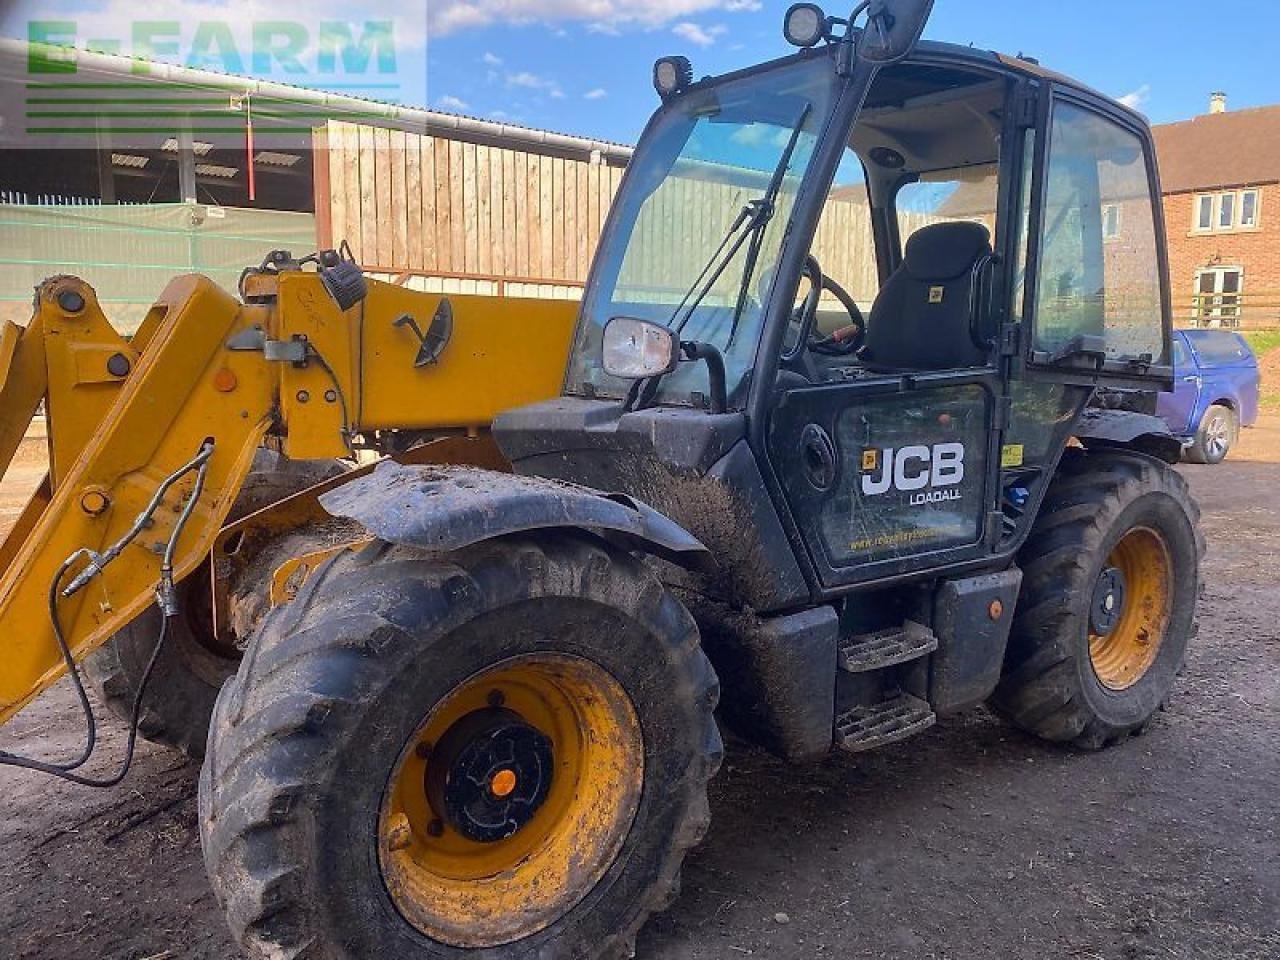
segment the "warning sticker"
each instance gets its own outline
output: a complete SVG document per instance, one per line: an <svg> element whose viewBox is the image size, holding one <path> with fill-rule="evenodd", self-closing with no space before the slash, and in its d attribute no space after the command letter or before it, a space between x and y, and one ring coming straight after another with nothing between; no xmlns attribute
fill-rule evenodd
<svg viewBox="0 0 1280 960"><path fill-rule="evenodd" d="M1009 468L1022 466L1024 461L1024 446L1021 444L1005 444L1002 449L1001 466L1004 468Z"/></svg>

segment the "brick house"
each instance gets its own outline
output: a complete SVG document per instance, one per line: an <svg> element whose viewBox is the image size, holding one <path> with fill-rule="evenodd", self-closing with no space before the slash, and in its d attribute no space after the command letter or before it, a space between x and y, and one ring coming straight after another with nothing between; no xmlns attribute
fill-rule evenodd
<svg viewBox="0 0 1280 960"><path fill-rule="evenodd" d="M1227 112L1225 94L1214 94L1209 114L1153 128L1162 180L1175 316L1178 325L1235 326L1258 328L1280 327L1280 105Z"/></svg>

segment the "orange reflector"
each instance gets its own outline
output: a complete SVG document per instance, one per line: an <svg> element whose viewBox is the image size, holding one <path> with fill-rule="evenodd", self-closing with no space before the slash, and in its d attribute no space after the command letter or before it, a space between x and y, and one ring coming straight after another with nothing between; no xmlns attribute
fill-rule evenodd
<svg viewBox="0 0 1280 960"><path fill-rule="evenodd" d="M501 798L508 796L516 789L517 779L515 772L509 769L504 769L497 772L493 777L490 784L490 789L494 796Z"/></svg>

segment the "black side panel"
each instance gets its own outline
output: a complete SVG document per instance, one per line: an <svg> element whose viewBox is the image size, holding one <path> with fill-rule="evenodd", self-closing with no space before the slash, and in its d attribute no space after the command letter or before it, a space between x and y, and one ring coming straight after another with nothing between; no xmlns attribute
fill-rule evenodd
<svg viewBox="0 0 1280 960"><path fill-rule="evenodd" d="M933 630L940 644L930 663L929 702L934 711L940 714L953 713L981 703L992 693L1000 678L1006 646L1022 576L1020 569L1015 568L1002 572L943 582L935 594Z"/></svg>
<svg viewBox="0 0 1280 960"><path fill-rule="evenodd" d="M495 438L518 473L573 482L603 490L624 492L643 500L690 531L709 548L718 563L718 574L703 586L720 600L766 613L810 604L811 595L765 488L754 458L745 441L745 419L741 413L714 415L687 408L653 408L625 414L619 403L567 397L505 413L494 423Z"/></svg>
<svg viewBox="0 0 1280 960"><path fill-rule="evenodd" d="M830 751L832 745L837 661L838 617L833 607L823 606L768 620L743 617L715 618L706 623L699 617L704 647L722 683L721 711L728 724L739 734L792 762L821 757Z"/></svg>

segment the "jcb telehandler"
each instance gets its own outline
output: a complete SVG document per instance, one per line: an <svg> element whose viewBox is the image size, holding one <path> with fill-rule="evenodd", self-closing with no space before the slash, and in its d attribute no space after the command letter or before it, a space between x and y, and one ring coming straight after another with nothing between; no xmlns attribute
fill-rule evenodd
<svg viewBox="0 0 1280 960"><path fill-rule="evenodd" d="M257 957L562 958L626 956L644 919L674 897L682 859L708 825L707 784L722 759L716 718L794 762L885 745L983 701L1039 737L1096 749L1142 729L1169 691L1192 636L1203 543L1187 487L1171 467L1180 446L1156 419L1091 398L1170 387L1170 312L1160 195L1150 133L1140 115L1028 60L920 41L930 0L870 0L842 20L800 3L785 18L795 55L697 83L682 57L659 60L653 77L663 102L643 135L611 212L581 305L430 296L367 280L348 258L331 251L297 261L281 251L244 276L238 300L199 277L173 280L132 342L113 333L84 282L62 276L39 287L32 324L0 337L0 458L6 462L42 397L50 414L51 473L0 550L0 720L69 671L91 724L84 756L60 763L3 755L0 761L86 782L93 725L76 662L142 734L204 754L199 813L209 877L238 939ZM343 467L360 448L385 454L374 466Z"/></svg>

